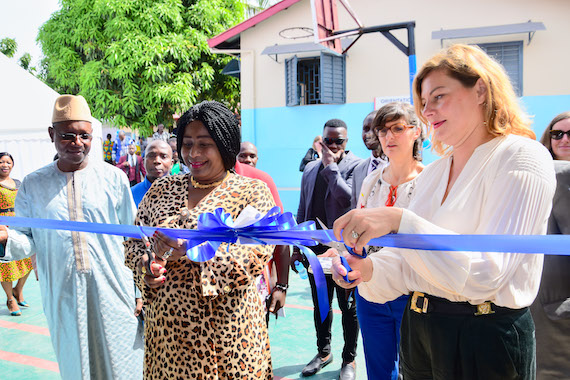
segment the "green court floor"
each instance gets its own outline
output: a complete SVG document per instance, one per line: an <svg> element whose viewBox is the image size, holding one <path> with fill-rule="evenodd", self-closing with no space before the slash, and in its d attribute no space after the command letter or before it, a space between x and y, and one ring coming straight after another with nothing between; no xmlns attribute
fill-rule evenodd
<svg viewBox="0 0 570 380"><path fill-rule="evenodd" d="M21 317L11 317L5 305L5 295L0 295L0 380L44 380L59 379L56 359L51 344L45 318L42 309L39 285L32 272L24 289L26 300L32 307L24 309ZM285 311L285 318L271 318L269 328L275 379L303 379L300 373L305 364L309 362L316 353L316 340L312 314L312 302L308 280L301 280L295 273L291 272L290 284ZM334 315L333 332L333 362L317 374L308 379L322 380L327 379L337 379L342 361L341 357L343 342L341 320L336 300L333 304ZM357 379L367 379L361 340L359 339L357 362Z"/></svg>

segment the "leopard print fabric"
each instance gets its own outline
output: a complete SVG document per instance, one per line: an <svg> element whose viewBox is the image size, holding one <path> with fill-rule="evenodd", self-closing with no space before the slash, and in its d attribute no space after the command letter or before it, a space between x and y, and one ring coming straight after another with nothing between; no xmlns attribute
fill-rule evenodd
<svg viewBox="0 0 570 380"><path fill-rule="evenodd" d="M142 291L146 314L145 323L145 356L144 379L272 379L272 369L269 342L262 303L256 289L255 280L271 257L274 246L248 246L223 243L212 260L204 263L195 263L184 257L178 261L166 263L166 282L156 290L145 285L137 265L145 250L141 240L129 239L126 243L126 265L133 271L137 285ZM236 175L232 175L200 201L190 212L190 218L180 219L179 210L187 206L189 175L176 175L161 178L154 183L143 199L139 207L136 222L144 225L192 229L196 228L198 216L205 212L211 212L220 207L232 215L234 220L247 205L251 205L264 214L275 204L267 186L261 181Z"/></svg>

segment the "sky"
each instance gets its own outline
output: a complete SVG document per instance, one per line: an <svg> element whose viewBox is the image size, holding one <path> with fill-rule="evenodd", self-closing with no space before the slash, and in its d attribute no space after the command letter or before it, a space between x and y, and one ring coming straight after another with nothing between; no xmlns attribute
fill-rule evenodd
<svg viewBox="0 0 570 380"><path fill-rule="evenodd" d="M18 60L25 52L30 53L32 57L32 66L36 66L39 62L42 56L41 49L36 42L37 36L40 26L48 20L51 14L59 9L59 0L0 0L0 39L8 37L16 39L18 45L18 49L13 59Z"/></svg>
<svg viewBox="0 0 570 380"><path fill-rule="evenodd" d="M37 66L42 56L41 48L36 42L37 36L40 26L48 20L51 14L60 8L59 0L0 0L0 40L7 37L15 38L18 45L18 49L13 59L17 60L26 52L30 53L32 57L32 66ZM270 5L275 4L279 0L269 0ZM257 3L257 0L247 0L251 3Z"/></svg>

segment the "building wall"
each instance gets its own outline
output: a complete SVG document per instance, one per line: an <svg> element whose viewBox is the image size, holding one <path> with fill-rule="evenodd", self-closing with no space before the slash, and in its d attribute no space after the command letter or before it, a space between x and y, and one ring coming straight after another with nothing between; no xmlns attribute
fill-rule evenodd
<svg viewBox="0 0 570 380"><path fill-rule="evenodd" d="M244 141L252 141L257 145L260 157L258 167L272 175L280 191L286 210L296 212L301 174L298 170L299 163L315 136L321 133L323 124L330 118L342 118L349 126L349 139L348 148L364 159L369 155L362 142L360 132L362 119L373 109L375 97L409 95L408 58L379 33L365 35L349 50L346 60L346 80L347 102L342 105L318 105L285 107L285 85L284 60L294 54L278 55L278 62L260 52L266 47L276 44L312 42L312 38L297 40L288 40L279 36L279 31L292 26L312 27L310 0L303 0L241 34L242 129ZM570 2L563 0L504 0L500 1L482 0L475 2L453 0L439 1L437 7L430 7L428 2L417 0L395 3L382 0L353 0L349 2L365 26L383 25L398 22L415 21L417 66L441 49L441 40L431 40L431 32L442 29L468 28L519 23L530 20L544 23L546 30L536 32L529 45L529 34L521 34L443 41L443 47L456 43L478 43L523 41L523 94L521 101L534 119L533 128L538 136L557 113L570 109L570 74L567 66L570 59L570 49L564 49L566 36L570 35L570 25L559 15L570 14ZM339 4L340 29L349 29L357 26ZM402 42L407 43L406 30L393 32ZM432 162L436 157L428 151L424 153L424 163ZM317 52L297 56L317 56Z"/></svg>

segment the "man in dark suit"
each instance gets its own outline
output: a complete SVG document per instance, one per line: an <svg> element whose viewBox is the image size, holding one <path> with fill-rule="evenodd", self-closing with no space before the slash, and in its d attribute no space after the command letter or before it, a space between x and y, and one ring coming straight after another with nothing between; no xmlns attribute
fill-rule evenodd
<svg viewBox="0 0 570 380"><path fill-rule="evenodd" d="M558 379L567 378L570 374L570 362L569 358L570 342L570 256L545 255L542 278L538 295L531 307L532 315L535 323L537 366L537 379ZM570 161L554 160L557 182L557 186L553 201L553 205L548 226L548 234L570 234Z"/></svg>
<svg viewBox="0 0 570 380"><path fill-rule="evenodd" d="M377 135L374 133L373 126L373 121L376 114L376 110L369 113L365 118L363 122L362 137L364 143L367 149L371 151L371 156L359 163L354 170L353 175L351 205L351 209L356 208L359 197L362 184L367 175L376 169L381 170L387 165L387 160L382 158L383 153L382 148Z"/></svg>
<svg viewBox="0 0 570 380"><path fill-rule="evenodd" d="M135 154L136 150L136 146L134 142L129 145L127 155L120 157L117 167L121 168L127 175L130 182L131 187L141 182L141 180L145 178L146 174L146 171L144 166L142 157Z"/></svg>
<svg viewBox="0 0 570 380"><path fill-rule="evenodd" d="M350 152L345 150L348 139L346 125L341 119L331 119L325 124L323 134L323 141L319 142L322 148L322 159L310 162L306 166L302 176L300 201L297 217L297 222L320 219L330 228L338 217L350 210L352 178L354 168L362 160ZM329 305L332 301L333 291L336 290L339 306L342 312L342 322L345 341L340 379L355 379L355 365L356 347L359 331L355 304L350 302L344 289L338 286L332 279L331 274L325 272L329 301ZM314 306L314 321L316 330L318 354L306 365L302 372L303 376L312 376L332 361L331 340L332 309L326 319L321 323L314 278L311 272L309 276ZM311 248L318 256L326 251L327 247L320 245ZM297 260L304 262L300 253L296 251L291 260L292 265Z"/></svg>

